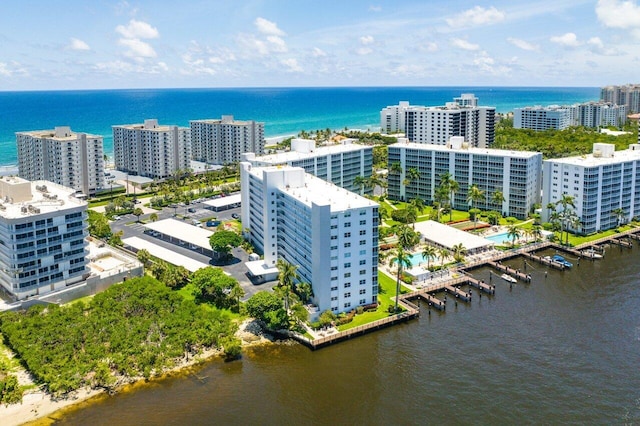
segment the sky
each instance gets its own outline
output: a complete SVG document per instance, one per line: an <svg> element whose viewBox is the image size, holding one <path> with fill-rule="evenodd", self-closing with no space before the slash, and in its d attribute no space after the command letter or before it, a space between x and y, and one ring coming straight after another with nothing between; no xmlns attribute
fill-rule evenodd
<svg viewBox="0 0 640 426"><path fill-rule="evenodd" d="M591 0L470 1L396 0L371 1L349 0L181 0L55 0L2 0L0 7L0 91L21 90L107 89L128 88L355 86L578 86L597 87L613 84L640 83L640 0Z"/></svg>

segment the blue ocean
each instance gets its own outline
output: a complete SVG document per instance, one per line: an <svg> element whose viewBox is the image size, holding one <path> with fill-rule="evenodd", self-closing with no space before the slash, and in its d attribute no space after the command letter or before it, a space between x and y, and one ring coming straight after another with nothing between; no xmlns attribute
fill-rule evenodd
<svg viewBox="0 0 640 426"><path fill-rule="evenodd" d="M495 106L498 112L508 112L517 107L533 105L569 104L599 99L599 88L453 87L359 87L355 88L253 88L231 89L158 89L0 92L0 166L16 164L15 132L49 129L59 126L70 126L73 131L100 135L104 137L105 153L112 153L112 125L140 123L145 119L157 118L161 124L188 126L189 120L219 118L223 115L233 115L236 119L263 121L267 137L296 134L303 130L356 128L374 130L379 127L379 112L383 107L405 101L415 105L442 105L463 93L473 93L478 97L480 105Z"/></svg>

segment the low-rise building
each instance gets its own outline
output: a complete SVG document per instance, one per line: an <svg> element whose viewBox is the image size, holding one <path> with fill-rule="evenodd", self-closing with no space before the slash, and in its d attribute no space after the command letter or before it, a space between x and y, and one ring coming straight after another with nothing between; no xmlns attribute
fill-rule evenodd
<svg viewBox="0 0 640 426"><path fill-rule="evenodd" d="M302 168L286 166L256 167L247 162L241 162L242 201L242 220L245 236L263 257L249 271L274 271L280 258L297 267L299 281L311 284L314 294L312 299L320 311L330 310L335 313L348 311L360 306L377 302L378 286L378 204L370 200L306 173Z"/></svg>
<svg viewBox="0 0 640 426"><path fill-rule="evenodd" d="M20 300L29 296L45 294L79 282L88 276L87 259L87 203L84 199L76 197L75 190L47 181L30 182L19 177L0 177L0 285L9 293Z"/></svg>

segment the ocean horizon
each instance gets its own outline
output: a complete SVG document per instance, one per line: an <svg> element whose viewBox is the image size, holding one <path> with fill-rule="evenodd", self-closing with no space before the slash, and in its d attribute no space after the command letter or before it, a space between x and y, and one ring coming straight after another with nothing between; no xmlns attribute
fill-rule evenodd
<svg viewBox="0 0 640 426"><path fill-rule="evenodd" d="M299 134L302 130L311 131L319 129L352 129L379 130L379 113L382 108L407 100L413 105L438 106L464 93L473 93L479 100L479 105L494 106L499 113L507 113L518 107L537 105L565 105L599 99L600 87L530 87L454 86L423 87L403 86L363 87L279 87L146 89L7 91L0 92L0 166L11 166L17 164L15 133L53 128L57 126L70 126L73 131L103 136L105 153L111 157L113 149L111 126L142 122L146 119L156 118L162 124L189 127L189 120L219 118L223 115L232 115L239 120L253 120L265 123L266 138Z"/></svg>

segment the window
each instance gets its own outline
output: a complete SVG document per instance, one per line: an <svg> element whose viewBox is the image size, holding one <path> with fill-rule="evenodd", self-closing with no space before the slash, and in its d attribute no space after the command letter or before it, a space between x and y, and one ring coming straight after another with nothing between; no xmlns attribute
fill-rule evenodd
<svg viewBox="0 0 640 426"><path fill-rule="evenodd" d="M344 304L344 308L348 308L352 305L350 304L352 303L348 302Z"/></svg>
<svg viewBox="0 0 640 426"><path fill-rule="evenodd" d="M351 293L349 292L345 292L343 297L346 298L347 298L351 297Z"/></svg>
<svg viewBox="0 0 640 426"><path fill-rule="evenodd" d="M346 222L344 225L345 229L346 228L351 226L351 222Z"/></svg>
<svg viewBox="0 0 640 426"><path fill-rule="evenodd" d="M360 235L366 235L366 230L360 230Z"/></svg>
<svg viewBox="0 0 640 426"><path fill-rule="evenodd" d="M366 270L360 270L359 273L360 275L364 275L366 274Z"/></svg>
<svg viewBox="0 0 640 426"><path fill-rule="evenodd" d="M338 287L337 286L333 286L332 288L331 286L331 291L337 291L338 289Z"/></svg>
<svg viewBox="0 0 640 426"><path fill-rule="evenodd" d="M360 225L364 225L366 224L366 220L360 220L359 223Z"/></svg>
<svg viewBox="0 0 640 426"><path fill-rule="evenodd" d="M364 280L360 280L359 283L360 285L364 285L366 284L366 280L362 279Z"/></svg>
<svg viewBox="0 0 640 426"><path fill-rule="evenodd" d="M351 247L351 243L350 242L346 242L344 245L345 248L347 248Z"/></svg>
<svg viewBox="0 0 640 426"><path fill-rule="evenodd" d="M350 282L346 282L345 284L344 282L344 288L349 288L351 287L351 283Z"/></svg>
<svg viewBox="0 0 640 426"><path fill-rule="evenodd" d="M348 278L352 275L351 274L350 272L346 272L345 274L344 272L344 278Z"/></svg>
<svg viewBox="0 0 640 426"><path fill-rule="evenodd" d="M351 263L350 262L346 262L345 264L344 262L344 268L349 268L351 267Z"/></svg>
<svg viewBox="0 0 640 426"><path fill-rule="evenodd" d="M366 289L360 289L359 292L360 295L362 295L366 294Z"/></svg>
<svg viewBox="0 0 640 426"><path fill-rule="evenodd" d="M366 260L362 259L364 260L360 260L359 263L360 265L364 265L366 264Z"/></svg>
<svg viewBox="0 0 640 426"><path fill-rule="evenodd" d="M346 232L345 234L344 232L344 238L349 238L351 237L351 233L350 232Z"/></svg>
<svg viewBox="0 0 640 426"><path fill-rule="evenodd" d="M332 298L331 296L331 301L337 301L338 299L338 297L337 296L333 296Z"/></svg>
<svg viewBox="0 0 640 426"><path fill-rule="evenodd" d="M360 240L359 243L360 245L364 245L366 244L366 240Z"/></svg>

